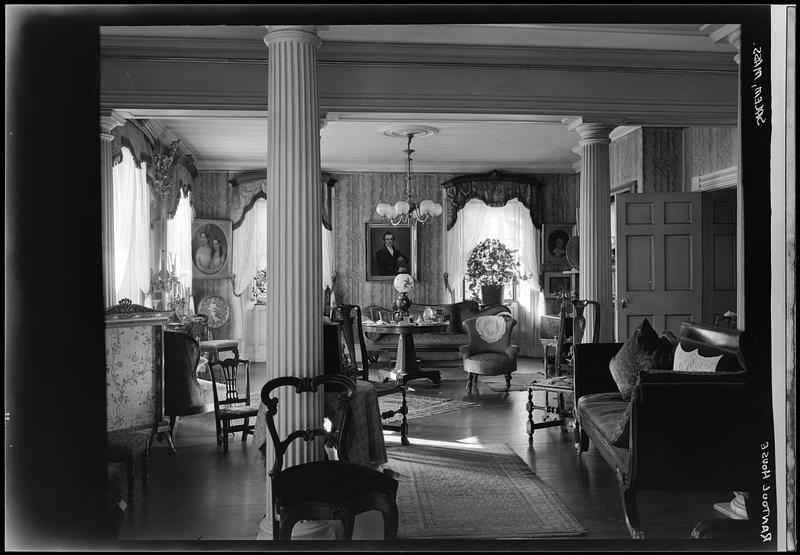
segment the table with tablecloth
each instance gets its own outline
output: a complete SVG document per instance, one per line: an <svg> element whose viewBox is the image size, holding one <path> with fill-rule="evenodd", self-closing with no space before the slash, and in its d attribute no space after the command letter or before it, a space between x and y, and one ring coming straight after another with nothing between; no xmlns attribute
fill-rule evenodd
<svg viewBox="0 0 800 555"><path fill-rule="evenodd" d="M356 380L356 393L349 403L350 413L347 438L345 447L348 461L376 468L388 462L377 395L372 384L363 380ZM263 463L266 443L269 439L266 423L266 405L261 401L254 431L253 445L257 447L258 460ZM341 420L336 393L326 392L324 396L325 400L324 415L337 425ZM275 390L271 393L280 399L281 394L289 394L296 395L291 388L281 388L286 391ZM322 428L322 422L318 425L308 424L306 428Z"/></svg>

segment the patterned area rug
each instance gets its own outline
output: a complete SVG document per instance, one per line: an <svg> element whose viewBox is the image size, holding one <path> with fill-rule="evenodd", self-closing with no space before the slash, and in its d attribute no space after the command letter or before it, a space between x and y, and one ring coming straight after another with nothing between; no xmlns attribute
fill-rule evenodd
<svg viewBox="0 0 800 555"><path fill-rule="evenodd" d="M524 374L512 373L511 385L508 391L527 391L527 385L534 380L543 378L543 374ZM492 391L499 392L506 392L506 381L504 375L498 376L478 376L479 386L482 385L488 386Z"/></svg>
<svg viewBox="0 0 800 555"><path fill-rule="evenodd" d="M521 539L565 537L583 535L586 530L547 484L540 479L508 445L488 445L483 448L459 449L413 445L388 449L389 461L387 466L400 474L397 499L399 511L398 538L489 539Z"/></svg>
<svg viewBox="0 0 800 555"><path fill-rule="evenodd" d="M480 404L475 402L466 402L447 398L419 395L409 392L407 395L408 420L435 415L470 407ZM401 405L402 400L401 395L399 393L378 397L381 412L385 412L391 410L397 410ZM383 423L392 423L401 421L401 415L398 414L390 419L383 420Z"/></svg>

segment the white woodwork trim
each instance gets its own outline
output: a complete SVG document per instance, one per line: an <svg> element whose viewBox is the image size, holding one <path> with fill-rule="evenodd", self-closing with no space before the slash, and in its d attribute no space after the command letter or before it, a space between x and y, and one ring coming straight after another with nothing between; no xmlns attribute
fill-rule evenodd
<svg viewBox="0 0 800 555"><path fill-rule="evenodd" d="M728 52L700 52L598 48L574 48L513 45L509 46L462 44L433 44L350 42L323 42L318 53L318 65L381 66L402 66L435 65L448 67L465 66L478 68L487 66L530 69L545 68L587 71L611 71L628 70L636 72L722 74L739 72ZM245 64L268 65L268 51L261 40L206 38L101 36L101 53L104 58L116 60L151 60L165 63L178 62Z"/></svg>
<svg viewBox="0 0 800 555"><path fill-rule="evenodd" d="M617 126L609 135L610 141L616 141L634 132L641 130L643 128L640 126Z"/></svg>
<svg viewBox="0 0 800 555"><path fill-rule="evenodd" d="M719 189L735 187L738 182L738 166L732 166L722 170L692 177L691 182L691 191L695 192L700 191L704 192Z"/></svg>
<svg viewBox="0 0 800 555"><path fill-rule="evenodd" d="M480 173L492 170L495 166L488 167L484 162L452 162L444 161L425 163L418 163L414 163L414 173ZM227 159L221 159L207 158L195 161L195 168L200 171L246 171L263 169L265 165L265 157L260 158L242 159L232 162ZM356 172L366 172L383 173L387 172L387 164L380 162L368 163L343 160L326 160L323 152L322 161L322 171L343 173ZM505 172L537 173L573 173L577 171L573 163L536 163L522 164L516 162L512 165L499 164ZM393 171L403 171L399 169Z"/></svg>

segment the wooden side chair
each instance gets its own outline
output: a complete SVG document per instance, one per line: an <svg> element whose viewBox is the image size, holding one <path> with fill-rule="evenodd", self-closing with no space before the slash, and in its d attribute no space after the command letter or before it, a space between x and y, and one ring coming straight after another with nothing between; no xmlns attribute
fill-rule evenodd
<svg viewBox="0 0 800 555"><path fill-rule="evenodd" d="M517 368L517 356L520 346L511 344L511 333L517 321L507 314L497 314L499 315L481 316L465 319L463 324L467 331L470 344L459 347L459 351L463 359L463 369L468 375L468 381L466 387L468 392L472 390L473 383L477 385L477 375L483 375L490 376L505 375L507 387L510 390L511 380L511 375Z"/></svg>
<svg viewBox="0 0 800 555"><path fill-rule="evenodd" d="M357 305L343 304L334 308L332 312L332 319L340 324L341 339L345 348L343 354L342 368L345 375L354 379L362 379L372 384L378 398L397 393L401 395L400 405L397 409L381 412L382 421L391 418L397 414L401 414L401 424L382 424L383 430L400 431L402 445L409 445L408 434L406 386L395 380L381 381L370 381L369 377L370 365L374 360L367 351L362 322L361 308ZM361 362L361 368L359 369L355 345L356 337L359 344L359 354Z"/></svg>
<svg viewBox="0 0 800 555"><path fill-rule="evenodd" d="M261 400L267 406L266 421L269 434L274 446L275 461L268 474L271 479L273 535L274 540L290 540L294 525L301 520L341 520L346 540L352 539L355 516L367 511L378 510L384 517L384 539L396 539L398 525L398 511L396 500L398 483L389 472L381 472L363 465L348 462L346 450L338 449L339 460L324 460L301 463L284 469L284 457L292 442L299 439L309 442L322 439L335 446L346 445L349 421L348 406L356 391L356 383L348 376L330 374L313 377L284 376L270 380L261 390ZM281 387L285 395L315 393L327 383L336 388L341 419L337 433L327 432L322 428L304 429L293 431L280 438L275 421L280 398L272 394Z"/></svg>
<svg viewBox="0 0 800 555"><path fill-rule="evenodd" d="M233 359L216 360L209 363L213 381L225 385L225 398L221 399L216 387L212 387L217 438L217 444L223 446L223 451L228 453L228 435L237 431L242 432L242 441L246 442L248 434L253 435L256 418L258 414L258 405L251 402L250 395L250 360L235 358ZM239 383L240 371L244 373L244 393L241 392ZM244 420L238 424L232 424L231 421ZM253 419L251 424L249 418Z"/></svg>

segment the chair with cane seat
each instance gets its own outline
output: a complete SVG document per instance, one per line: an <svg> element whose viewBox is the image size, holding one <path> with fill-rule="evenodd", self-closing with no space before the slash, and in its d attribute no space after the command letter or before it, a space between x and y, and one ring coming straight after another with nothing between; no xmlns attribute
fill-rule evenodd
<svg viewBox="0 0 800 555"><path fill-rule="evenodd" d="M387 472L381 472L366 466L348 462L346 450L338 449L339 460L321 460L303 463L284 468L284 457L292 442L300 438L309 443L321 438L334 446L346 445L349 421L349 403L356 391L356 383L344 375L330 374L313 377L284 376L270 380L261 390L261 400L266 406L266 424L274 447L275 459L269 474L271 480L273 540L290 540L294 525L301 520L340 520L344 528L344 539L352 539L355 516L367 511L378 510L384 517L384 539L395 539L398 527L398 510L396 500L398 482ZM282 439L278 434L275 417L278 412L279 398L272 393L282 387L282 394L315 394L327 384L336 388L341 418L336 433L326 432L322 427L298 430L287 433Z"/></svg>
<svg viewBox="0 0 800 555"><path fill-rule="evenodd" d="M212 387L217 438L218 445L222 444L224 452L228 453L228 435L237 431L242 432L242 441L246 442L248 434L253 435L256 418L258 414L258 405L251 402L250 395L250 360L236 358L232 359L210 361L211 374L214 382L225 385L225 398L221 399L216 387ZM239 382L240 370L244 371L244 394L240 393L240 386ZM230 424L235 420L244 420L238 424ZM249 422L252 417L254 422Z"/></svg>

